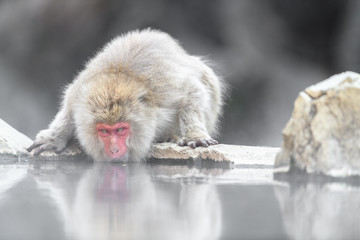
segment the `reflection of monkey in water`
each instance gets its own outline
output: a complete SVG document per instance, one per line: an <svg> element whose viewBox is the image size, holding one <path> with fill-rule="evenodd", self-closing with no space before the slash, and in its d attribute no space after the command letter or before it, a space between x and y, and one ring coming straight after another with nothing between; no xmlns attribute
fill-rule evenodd
<svg viewBox="0 0 360 240"><path fill-rule="evenodd" d="M189 146L193 148L200 146L206 147L218 143L210 136L216 132L218 118L221 112L222 102L222 84L212 70L199 57L191 56L172 38L167 34L159 31L149 30L135 31L119 37L107 44L102 51L91 60L73 82L66 89L61 108L47 130L42 131L38 134L34 143L28 150L36 155L46 150L63 151L71 138L76 138L84 150L97 161L118 160L139 160L146 156L153 142L162 142L166 141L175 142L182 146Z"/></svg>
<svg viewBox="0 0 360 240"><path fill-rule="evenodd" d="M217 186L213 184L194 184L194 179L182 174L194 172L186 166L169 166L134 163L125 164L111 163L91 164L87 162L60 162L55 169L53 163L46 162L40 166L41 171L30 171L28 175L34 178L39 189L46 194L47 208L51 205L51 210L55 212L61 223L58 227L65 229L68 239L169 239L173 240L194 239L218 239L222 231L222 209ZM207 170L209 174L212 175L212 170Z"/></svg>
<svg viewBox="0 0 360 240"><path fill-rule="evenodd" d="M109 201L117 201L121 200L123 201L127 199L129 194L129 190L127 175L125 168L118 166L112 166L107 169L104 175L103 181L102 181L98 187L97 194L97 198L102 199Z"/></svg>

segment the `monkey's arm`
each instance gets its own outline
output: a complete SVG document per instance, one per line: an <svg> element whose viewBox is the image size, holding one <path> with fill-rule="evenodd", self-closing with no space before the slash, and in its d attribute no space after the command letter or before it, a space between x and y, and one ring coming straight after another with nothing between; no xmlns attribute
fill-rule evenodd
<svg viewBox="0 0 360 240"><path fill-rule="evenodd" d="M179 120L181 133L183 137L178 144L181 146L190 146L191 148L195 148L198 146L209 147L207 146L219 144L218 142L210 137L206 128L205 120L204 118L204 114L196 105L195 107L196 101L192 103L194 104L190 104L183 108L179 113Z"/></svg>
<svg viewBox="0 0 360 240"><path fill-rule="evenodd" d="M73 90L69 87L65 94L62 106L61 108L50 125L48 129L43 130L38 133L33 144L27 149L30 153L34 149L33 155L38 155L42 152L48 150L52 150L58 153L65 149L69 141L69 140L73 138L75 132L75 128L71 110L72 94Z"/></svg>

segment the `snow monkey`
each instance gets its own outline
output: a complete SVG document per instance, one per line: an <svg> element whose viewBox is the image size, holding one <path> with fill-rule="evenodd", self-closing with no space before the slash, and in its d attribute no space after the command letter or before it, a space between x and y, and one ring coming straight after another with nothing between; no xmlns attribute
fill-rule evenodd
<svg viewBox="0 0 360 240"><path fill-rule="evenodd" d="M53 150L58 153L64 150L71 139L76 139L85 152L96 161L138 161L145 158L154 142L174 142L181 146L188 146L195 148L199 146L207 147L218 143L211 137L216 131L223 101L222 94L223 84L208 65L201 58L189 55L172 37L165 33L157 30L146 29L141 31L134 31L116 38L109 43L93 58L86 65L71 84L66 87L61 108L48 128L39 132L33 144L27 149L37 155L46 150Z"/></svg>

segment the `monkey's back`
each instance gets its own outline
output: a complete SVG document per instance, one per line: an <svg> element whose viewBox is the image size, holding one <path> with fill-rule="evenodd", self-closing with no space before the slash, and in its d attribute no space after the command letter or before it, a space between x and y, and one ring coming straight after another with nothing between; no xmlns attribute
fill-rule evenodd
<svg viewBox="0 0 360 240"><path fill-rule="evenodd" d="M176 40L166 33L156 30L147 29L140 31L134 31L116 38L106 45L98 55L89 62L86 68L95 74L111 71L118 71L122 74L129 74L136 77L134 79L143 83L147 89L155 95L157 100L157 105L163 109L171 109L189 104L189 101L194 101L194 96L199 97L198 107L204 109L208 130L213 133L216 129L216 122L221 112L222 100L222 88L220 80L201 58L189 55L180 45Z"/></svg>
<svg viewBox="0 0 360 240"><path fill-rule="evenodd" d="M92 59L88 63L71 84L65 90L61 108L48 128L39 132L33 145L29 147L29 151L34 150L34 155L46 150L62 151L72 139L76 138L86 153L98 161L126 160L137 161L146 157L154 141L169 141L176 142L180 145L193 147L214 145L218 142L211 136L216 129L218 117L221 111L222 101L222 83L212 70L201 58L189 55L178 42L165 33L149 29L129 33L114 39L108 44Z"/></svg>

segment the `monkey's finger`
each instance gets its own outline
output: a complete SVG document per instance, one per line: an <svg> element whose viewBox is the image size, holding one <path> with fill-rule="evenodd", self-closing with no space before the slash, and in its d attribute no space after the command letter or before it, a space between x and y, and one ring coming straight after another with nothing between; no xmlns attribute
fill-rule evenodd
<svg viewBox="0 0 360 240"><path fill-rule="evenodd" d="M53 145L49 143L48 144L44 144L39 147L36 149L35 150L33 154L34 155L36 156L43 152L47 150L53 150L55 148L54 145Z"/></svg>
<svg viewBox="0 0 360 240"><path fill-rule="evenodd" d="M209 145L206 141L206 140L199 139L197 142L196 146L197 144L197 146L208 147Z"/></svg>
<svg viewBox="0 0 360 240"><path fill-rule="evenodd" d="M186 140L184 139L183 139L179 141L178 144L180 146L187 146L188 144Z"/></svg>
<svg viewBox="0 0 360 240"><path fill-rule="evenodd" d="M55 148L54 152L57 154L62 153L60 152L64 151L65 147L60 146L60 147Z"/></svg>
<svg viewBox="0 0 360 240"><path fill-rule="evenodd" d="M218 141L213 139L209 139L205 141L209 144L207 145L217 145L218 143Z"/></svg>
<svg viewBox="0 0 360 240"><path fill-rule="evenodd" d="M44 143L35 142L25 150L29 151L27 152L30 152L34 149L42 145Z"/></svg>
<svg viewBox="0 0 360 240"><path fill-rule="evenodd" d="M187 143L188 146L194 149L196 148L197 144L195 141L191 141Z"/></svg>
<svg viewBox="0 0 360 240"><path fill-rule="evenodd" d="M56 150L53 151L57 154L59 154L64 150L62 149L58 150L57 148Z"/></svg>

